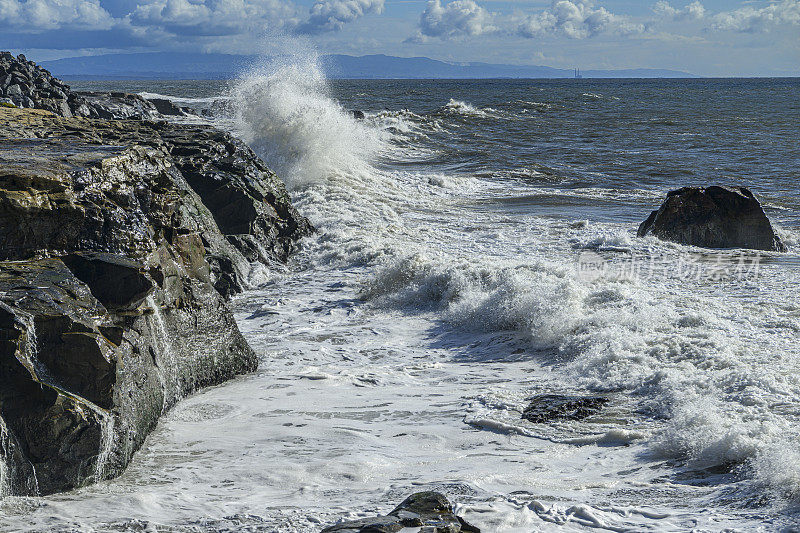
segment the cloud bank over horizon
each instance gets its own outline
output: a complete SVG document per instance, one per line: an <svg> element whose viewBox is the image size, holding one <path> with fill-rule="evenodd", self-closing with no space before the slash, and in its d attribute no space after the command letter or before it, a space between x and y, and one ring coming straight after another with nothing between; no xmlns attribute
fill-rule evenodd
<svg viewBox="0 0 800 533"><path fill-rule="evenodd" d="M560 67L569 62L595 67L648 66L679 68L715 72L736 66L769 67L775 72L800 73L800 0L758 1L694 0L688 3L660 0L646 4L616 0L563 0L518 2L508 0L175 0L0 0L0 48L43 51L52 58L112 51L205 51L241 53L252 52L253 43L275 34L303 36L325 52L365 54L424 55L449 60L473 60L520 63L548 62ZM620 64L626 58L636 58L636 64ZM731 52L742 54L733 62Z"/></svg>

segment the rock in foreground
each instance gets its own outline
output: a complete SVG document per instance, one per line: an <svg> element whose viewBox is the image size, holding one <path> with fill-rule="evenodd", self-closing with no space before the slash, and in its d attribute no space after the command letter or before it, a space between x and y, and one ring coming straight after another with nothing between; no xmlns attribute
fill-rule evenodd
<svg viewBox="0 0 800 533"><path fill-rule="evenodd" d="M418 528L427 533L481 533L479 529L454 514L452 506L445 496L436 492L420 492L410 496L387 515L339 523L324 529L321 533L395 533L407 528Z"/></svg>
<svg viewBox="0 0 800 533"><path fill-rule="evenodd" d="M770 251L786 251L786 247L774 230L762 207L751 191L743 187L730 187L713 186L709 187L685 187L668 193L667 198L660 208L652 213L639 227L637 236L653 235L663 240L709 248L743 248Z"/></svg>
<svg viewBox="0 0 800 533"><path fill-rule="evenodd" d="M113 121L59 117L46 111L0 108L0 468L3 494L46 494L70 489L120 474L164 411L189 392L256 369L257 358L240 333L225 298L245 288L252 263L268 264L285 260L298 239L311 229L307 221L293 210L283 185L247 147L229 135L210 127L129 120Z"/></svg>

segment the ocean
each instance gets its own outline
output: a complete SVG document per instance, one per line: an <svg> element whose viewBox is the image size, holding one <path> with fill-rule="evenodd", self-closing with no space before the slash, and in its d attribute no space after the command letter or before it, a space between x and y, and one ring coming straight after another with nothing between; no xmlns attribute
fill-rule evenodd
<svg viewBox="0 0 800 533"><path fill-rule="evenodd" d="M428 489L444 492L467 520L487 531L778 531L800 526L800 142L800 79L598 80L327 80L313 59L260 67L233 81L148 81L72 82L76 90L118 90L164 96L214 116L187 120L212 122L239 135L284 179L298 208L317 228L288 266L252 270L251 289L233 301L239 326L262 360L258 372L190 396L165 415L122 477L71 492L42 498L7 497L0 501L0 529L72 531L316 531L339 520L387 512L412 492ZM758 196L789 253L702 249L636 236L637 227L671 190L686 185L746 185ZM593 395L608 398L603 409L580 421L527 422L520 415L537 394Z"/></svg>

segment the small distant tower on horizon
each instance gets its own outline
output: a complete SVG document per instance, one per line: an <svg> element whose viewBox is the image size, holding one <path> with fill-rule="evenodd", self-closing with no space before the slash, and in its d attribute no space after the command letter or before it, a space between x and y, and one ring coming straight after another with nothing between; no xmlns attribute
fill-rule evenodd
<svg viewBox="0 0 800 533"><path fill-rule="evenodd" d="M579 68L575 68L574 71L574 78L577 79L582 79L583 77L580 72L580 70Z"/></svg>

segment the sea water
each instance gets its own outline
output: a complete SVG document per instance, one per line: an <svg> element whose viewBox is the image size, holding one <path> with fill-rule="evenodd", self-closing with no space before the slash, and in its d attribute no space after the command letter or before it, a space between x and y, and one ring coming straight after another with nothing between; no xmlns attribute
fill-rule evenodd
<svg viewBox="0 0 800 533"><path fill-rule="evenodd" d="M0 503L0 528L77 531L315 531L340 519L386 512L412 492L428 489L445 492L462 515L486 531L776 530L797 525L800 496L800 203L797 130L800 125L800 83L797 79L723 80L328 80L313 59L257 67L234 82L74 82L74 89L125 90L170 96L180 104L213 110L216 123L244 139L283 177L298 208L317 228L285 270L254 275L252 289L233 300L238 324L261 359L259 371L186 398L164 417L122 477L46 499L5 497ZM671 190L685 185L742 184L757 194L789 250L786 254L737 250L705 250L636 236L637 227ZM600 412L584 420L533 424L520 417L532 396L544 393L603 395L610 400Z"/></svg>

